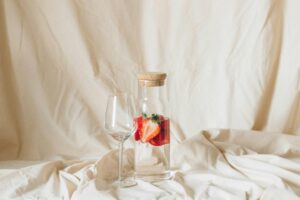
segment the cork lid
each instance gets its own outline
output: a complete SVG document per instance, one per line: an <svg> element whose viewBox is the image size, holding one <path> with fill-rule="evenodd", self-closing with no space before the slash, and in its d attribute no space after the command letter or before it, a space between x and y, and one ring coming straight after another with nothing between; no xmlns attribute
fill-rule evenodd
<svg viewBox="0 0 300 200"><path fill-rule="evenodd" d="M167 74L162 72L144 72L146 73L141 73L137 75L140 84L142 84L144 86L151 87L160 86L164 85L164 82L167 76Z"/></svg>

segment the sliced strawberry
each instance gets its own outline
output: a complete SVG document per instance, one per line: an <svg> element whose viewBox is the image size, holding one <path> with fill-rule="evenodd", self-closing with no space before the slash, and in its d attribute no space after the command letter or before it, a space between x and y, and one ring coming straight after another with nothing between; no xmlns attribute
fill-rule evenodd
<svg viewBox="0 0 300 200"><path fill-rule="evenodd" d="M143 124L143 119L141 115L139 118L138 116L135 120L137 128L135 132L134 137L136 141L140 140L140 132L142 128Z"/></svg>
<svg viewBox="0 0 300 200"><path fill-rule="evenodd" d="M170 139L169 124L169 120L163 120L160 125L161 129L160 134L159 134L149 141L149 143L155 146L160 146L165 144L169 144L170 143Z"/></svg>
<svg viewBox="0 0 300 200"><path fill-rule="evenodd" d="M139 130L135 130L137 131L135 132L134 137L136 141L140 140L140 131Z"/></svg>
<svg viewBox="0 0 300 200"><path fill-rule="evenodd" d="M160 127L158 123L156 122L154 122L150 119L144 119L143 122L142 128L140 132L140 137L142 142L147 142L149 141L160 133Z"/></svg>

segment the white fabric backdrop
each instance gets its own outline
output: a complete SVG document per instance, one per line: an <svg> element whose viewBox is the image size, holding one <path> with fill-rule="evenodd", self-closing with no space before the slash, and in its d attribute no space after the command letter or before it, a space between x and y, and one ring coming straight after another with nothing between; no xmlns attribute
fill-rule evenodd
<svg viewBox="0 0 300 200"><path fill-rule="evenodd" d="M63 0L0 0L0 159L24 159L31 160L96 156L102 155L114 146L113 140L104 134L103 125L106 96L116 88L135 92L135 74L140 71L149 70L166 71L169 75L168 81L172 126L173 141L182 141L204 129L221 128L263 130L296 134L300 133L299 87L300 83L300 14L299 10L300 2L296 0L283 1L235 0L210 1L206 0L145 1Z"/></svg>

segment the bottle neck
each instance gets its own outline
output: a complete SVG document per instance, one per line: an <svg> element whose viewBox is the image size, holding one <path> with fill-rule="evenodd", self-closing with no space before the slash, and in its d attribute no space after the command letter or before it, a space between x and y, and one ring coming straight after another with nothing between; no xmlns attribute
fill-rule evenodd
<svg viewBox="0 0 300 200"><path fill-rule="evenodd" d="M150 115L154 114L165 115L166 113L166 102L164 96L165 98L164 86L155 86L149 87L144 84L139 84L139 96L138 94L141 115L142 114Z"/></svg>

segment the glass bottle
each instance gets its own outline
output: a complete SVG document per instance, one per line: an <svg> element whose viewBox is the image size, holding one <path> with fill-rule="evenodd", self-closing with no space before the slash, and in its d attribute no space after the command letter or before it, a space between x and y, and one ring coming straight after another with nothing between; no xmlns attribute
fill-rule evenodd
<svg viewBox="0 0 300 200"><path fill-rule="evenodd" d="M135 178L140 179L151 181L161 180L170 178L170 122L167 109L167 96L165 86L166 73L154 72L146 72L138 75L139 91L138 90L139 106L139 113L135 119L138 128L134 135L135 143Z"/></svg>

